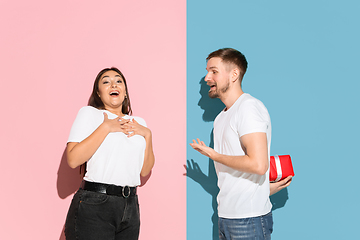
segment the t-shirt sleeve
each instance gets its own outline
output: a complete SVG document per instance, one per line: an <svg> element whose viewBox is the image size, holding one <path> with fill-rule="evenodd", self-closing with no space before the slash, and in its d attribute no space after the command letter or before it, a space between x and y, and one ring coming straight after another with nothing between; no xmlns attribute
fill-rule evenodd
<svg viewBox="0 0 360 240"><path fill-rule="evenodd" d="M93 109L90 107L84 107L79 110L79 111L75 120L72 126L69 137L67 142L80 142L87 138L91 133L95 130L93 124Z"/></svg>
<svg viewBox="0 0 360 240"><path fill-rule="evenodd" d="M135 120L141 125L145 127L147 127L147 125L144 119L140 117L134 117Z"/></svg>
<svg viewBox="0 0 360 240"><path fill-rule="evenodd" d="M260 101L256 100L249 100L245 102L244 102L241 107L242 108L239 114L240 121L238 123L238 129L239 137L240 137L246 134L258 132L267 132L267 130L270 124L270 118L268 112L266 108Z"/></svg>

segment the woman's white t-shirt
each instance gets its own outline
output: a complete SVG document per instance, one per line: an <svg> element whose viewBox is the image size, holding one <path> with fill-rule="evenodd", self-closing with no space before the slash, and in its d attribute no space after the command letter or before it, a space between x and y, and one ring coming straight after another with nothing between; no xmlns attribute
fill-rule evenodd
<svg viewBox="0 0 360 240"><path fill-rule="evenodd" d="M131 186L131 187L140 185L140 173L143 165L146 142L143 136L137 135L128 138L123 132L113 132L113 133L109 133L95 153L87 162L87 171L84 180L109 184L114 184L120 186ZM103 111L107 114L109 119L114 119L118 116L106 110L100 110L90 106L87 106L80 109L71 129L68 142L81 142L94 132L103 122L104 118ZM142 118L125 115L123 119L134 119L141 125L146 126L145 122Z"/></svg>

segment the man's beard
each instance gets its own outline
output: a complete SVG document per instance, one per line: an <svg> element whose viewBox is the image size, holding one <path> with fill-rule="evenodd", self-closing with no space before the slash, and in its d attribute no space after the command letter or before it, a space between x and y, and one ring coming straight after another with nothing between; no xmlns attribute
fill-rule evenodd
<svg viewBox="0 0 360 240"><path fill-rule="evenodd" d="M219 92L221 93L225 93L229 88L230 82L228 81L226 86L225 86L219 90L218 91L217 85L215 85L216 87L216 91L209 91L208 95L209 95L210 98L219 98L220 94L219 96Z"/></svg>

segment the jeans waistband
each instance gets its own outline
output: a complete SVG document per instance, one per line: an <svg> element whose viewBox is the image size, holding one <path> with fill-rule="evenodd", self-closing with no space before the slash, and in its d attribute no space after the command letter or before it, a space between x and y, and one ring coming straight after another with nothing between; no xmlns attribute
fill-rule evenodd
<svg viewBox="0 0 360 240"><path fill-rule="evenodd" d="M125 186L123 187L110 184L99 183L95 182L91 182L84 180L83 180L80 188L84 190L96 192L105 194L127 198L130 196L135 196L137 191L137 187L133 187Z"/></svg>

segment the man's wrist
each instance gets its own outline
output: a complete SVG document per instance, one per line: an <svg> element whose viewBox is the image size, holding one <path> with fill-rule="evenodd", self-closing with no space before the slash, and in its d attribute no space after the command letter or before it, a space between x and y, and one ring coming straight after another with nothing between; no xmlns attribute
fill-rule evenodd
<svg viewBox="0 0 360 240"><path fill-rule="evenodd" d="M221 154L217 152L214 150L213 151L210 156L211 159L218 162L220 160Z"/></svg>

